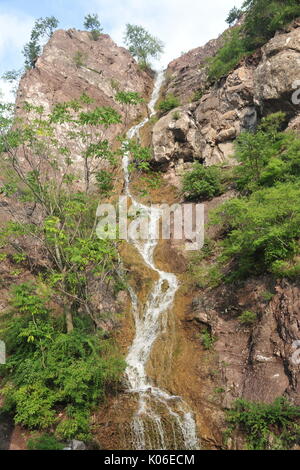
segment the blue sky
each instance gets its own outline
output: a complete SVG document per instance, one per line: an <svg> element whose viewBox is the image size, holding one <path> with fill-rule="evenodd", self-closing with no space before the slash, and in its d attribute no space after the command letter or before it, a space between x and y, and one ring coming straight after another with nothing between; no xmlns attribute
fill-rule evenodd
<svg viewBox="0 0 300 470"><path fill-rule="evenodd" d="M21 68L23 63L22 47L27 42L33 25L36 18L54 15L60 20L59 28L72 28L83 29L83 18L88 13L98 13L105 32L111 36L121 46L126 23L140 24L165 42L165 53L156 67L164 67L173 59L193 48L202 45L209 40L219 35L226 27L225 19L229 10L235 5L240 6L245 0L87 0L0 0L0 75L7 70ZM0 82L0 89L7 94L7 86Z"/></svg>

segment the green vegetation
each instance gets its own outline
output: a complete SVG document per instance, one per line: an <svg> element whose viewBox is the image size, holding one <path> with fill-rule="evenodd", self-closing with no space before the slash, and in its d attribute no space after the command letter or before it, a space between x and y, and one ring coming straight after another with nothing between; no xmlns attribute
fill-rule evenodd
<svg viewBox="0 0 300 470"><path fill-rule="evenodd" d="M83 94L78 100L57 104L49 114L43 108L24 103L23 118L14 117L14 107L7 105L0 105L0 151L2 159L1 168L5 184L1 189L2 193L27 207L32 205L34 215L31 222L20 221L19 214L10 213L10 221L0 227L0 258L7 259L18 267L9 274L19 276L26 267L32 282L18 283L11 291L10 309L1 316L0 337L6 342L8 354L7 364L0 367L1 393L4 398L4 409L14 416L15 422L31 429L54 433L57 439L77 438L87 440L90 436L90 413L108 394L114 392L124 369L124 364L107 332L101 328L110 315L106 311L97 312L92 302L90 288L92 282L96 282L104 293L108 288L113 294L126 287L120 280L120 268L116 242L99 239L96 233L97 220L96 211L100 196L106 197L113 188L113 174L118 156L122 154L122 149L112 150L105 134L110 127L121 123L121 117L115 109L108 107L97 107L89 96ZM145 166L150 150L130 141L129 146L134 156L136 165ZM43 438L29 445L44 447L57 446L53 438ZM39 260L30 258L27 247L39 245ZM76 163L71 157L77 148Z"/></svg>
<svg viewBox="0 0 300 470"><path fill-rule="evenodd" d="M97 41L101 35L101 34L103 30L97 14L89 14L85 16L84 21L84 25L85 29L91 32L91 36L94 41Z"/></svg>
<svg viewBox="0 0 300 470"><path fill-rule="evenodd" d="M176 121L178 121L180 119L180 115L181 116L179 111L175 111L172 115L172 119Z"/></svg>
<svg viewBox="0 0 300 470"><path fill-rule="evenodd" d="M26 68L31 68L35 66L36 61L38 57L41 53L41 42L44 37L50 38L60 22L53 16L49 17L37 19L31 34L29 42L24 46L23 50L23 54L25 58L25 64Z"/></svg>
<svg viewBox="0 0 300 470"><path fill-rule="evenodd" d="M120 103L123 111L125 115L124 122L124 129L127 129L129 120L129 113L130 109L132 106L136 106L144 102L144 98L141 97L139 93L135 92L121 90L119 89L119 85L116 83L112 83L113 88L117 91L116 92L115 98L116 102Z"/></svg>
<svg viewBox="0 0 300 470"><path fill-rule="evenodd" d="M148 172L150 169L150 161L152 156L151 149L147 147L142 146L137 140L133 139L123 142L123 151L131 153L131 162L129 166L129 171L131 172L135 171L142 172Z"/></svg>
<svg viewBox="0 0 300 470"><path fill-rule="evenodd" d="M242 325L249 326L254 324L257 320L257 315L251 311L244 311L238 318L238 320Z"/></svg>
<svg viewBox="0 0 300 470"><path fill-rule="evenodd" d="M86 65L87 58L86 54L81 51L78 50L75 54L73 58L74 64L79 68Z"/></svg>
<svg viewBox="0 0 300 470"><path fill-rule="evenodd" d="M15 422L33 429L48 429L56 424L56 435L64 439L68 439L76 436L86 440L89 436L89 412L104 396L105 391L118 382L124 367L123 362L115 356L111 343L101 338L101 332L94 335L92 326L83 328L77 319L78 325L71 333L65 333L64 324L53 316L49 307L50 292L41 293L41 289L27 283L19 285L12 289L11 309L4 324L4 332L3 337L6 342L8 355L7 364L2 367L4 378L2 393L5 398L4 411L14 412ZM61 420L57 415L59 408L64 416Z"/></svg>
<svg viewBox="0 0 300 470"><path fill-rule="evenodd" d="M168 94L165 99L159 102L158 104L158 108L162 113L166 113L179 106L180 106L180 102L178 98L172 94Z"/></svg>
<svg viewBox="0 0 300 470"><path fill-rule="evenodd" d="M236 401L233 408L227 412L227 416L228 428L227 435L230 435L235 429L244 432L248 450L273 450L289 449L295 444L299 444L300 436L300 427L299 423L300 413L300 407L292 405L284 398L278 398L271 404L266 404L250 402L240 399Z"/></svg>
<svg viewBox="0 0 300 470"><path fill-rule="evenodd" d="M243 5L241 10L235 8L231 10L227 19L228 24L232 24L244 14L244 21L242 26L236 27L227 33L224 38L225 42L224 46L217 52L214 58L210 61L209 72L209 77L210 81L215 81L228 74L239 62L244 57L253 53L257 48L261 46L274 36L275 32L281 29L292 20L300 15L300 6L298 0L246 0Z"/></svg>
<svg viewBox="0 0 300 470"><path fill-rule="evenodd" d="M150 65L149 58L158 58L163 51L164 47L162 42L158 39L154 37L141 26L128 24L126 26L126 32L124 38L125 43L128 47L130 52L137 60L140 65L144 68L149 69Z"/></svg>
<svg viewBox="0 0 300 470"><path fill-rule="evenodd" d="M200 90L195 91L191 99L191 102L195 102L200 100L203 96L204 94L204 90L202 89L198 89Z"/></svg>
<svg viewBox="0 0 300 470"><path fill-rule="evenodd" d="M242 196L230 200L221 206L214 221L222 224L226 233L223 243L223 264L233 260L233 271L228 277L240 279L252 275L268 272L278 276L297 277L300 272L299 254L300 224L300 208L299 204L300 190L299 180L300 170L300 138L292 132L281 132L280 129L284 116L280 113L268 117L263 120L256 133L243 132L236 143L236 154L242 165L237 168L235 173L236 185Z"/></svg>
<svg viewBox="0 0 300 470"><path fill-rule="evenodd" d="M193 169L185 174L182 181L182 189L187 199L192 200L206 200L219 195L222 193L221 176L221 172L219 168L215 166L206 167L198 162L193 164Z"/></svg>
<svg viewBox="0 0 300 470"><path fill-rule="evenodd" d="M213 347L216 340L216 339L208 329L205 329L201 334L201 341L204 348L204 349L209 350L211 350Z"/></svg>
<svg viewBox="0 0 300 470"><path fill-rule="evenodd" d="M43 434L43 435L35 437L33 437L28 440L27 447L30 450L63 450L64 446L64 444L60 443L53 435L49 434Z"/></svg>
<svg viewBox="0 0 300 470"><path fill-rule="evenodd" d="M97 172L96 177L97 185L99 189L101 195L102 195L106 196L110 194L114 187L114 179L112 174L106 170L102 169Z"/></svg>

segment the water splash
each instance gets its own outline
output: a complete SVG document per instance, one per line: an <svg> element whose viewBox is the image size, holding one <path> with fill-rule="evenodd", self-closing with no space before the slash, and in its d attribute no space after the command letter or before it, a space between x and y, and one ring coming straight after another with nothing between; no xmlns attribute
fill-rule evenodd
<svg viewBox="0 0 300 470"><path fill-rule="evenodd" d="M127 364L126 373L128 388L128 392L137 394L139 398L138 409L132 423L133 441L134 448L138 450L147 449L198 449L199 445L196 432L196 425L192 414L187 405L182 399L156 387L152 384L146 373L146 366L154 343L160 335L173 302L179 285L176 275L159 270L155 265L154 258L154 252L157 242L156 235L161 215L160 209L154 210L136 201L130 191L129 184L130 180L129 167L130 154L125 152L123 159L123 165L125 184L125 194L131 198L134 208L145 213L148 217L150 232L154 236L145 241L130 240L140 253L146 265L158 274L158 278L153 287L145 306L140 306L136 293L130 289L136 333L133 342L126 359ZM131 128L127 134L128 140L138 136L139 131L155 113L155 107L164 79L164 73L160 72L157 76L149 106L149 117Z"/></svg>

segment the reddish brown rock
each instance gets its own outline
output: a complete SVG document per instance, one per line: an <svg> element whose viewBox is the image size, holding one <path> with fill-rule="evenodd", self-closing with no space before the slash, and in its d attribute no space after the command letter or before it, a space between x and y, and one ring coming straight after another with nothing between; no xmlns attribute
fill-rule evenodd
<svg viewBox="0 0 300 470"><path fill-rule="evenodd" d="M26 72L20 83L17 98L17 106L21 106L22 102L26 101L32 104L42 106L48 111L52 108L54 104L78 98L84 93L94 98L97 106L112 106L124 116L123 108L114 101L115 87L119 86L120 90L133 91L140 93L143 97L148 97L153 84L152 78L141 69L131 55L126 49L117 46L108 35L101 35L97 41L92 40L88 32L72 29L67 31L57 30L44 48L43 54L39 57L34 68ZM138 116L146 113L146 104L129 109L128 122L136 120ZM121 126L113 126L110 130L110 137L111 141L120 131Z"/></svg>

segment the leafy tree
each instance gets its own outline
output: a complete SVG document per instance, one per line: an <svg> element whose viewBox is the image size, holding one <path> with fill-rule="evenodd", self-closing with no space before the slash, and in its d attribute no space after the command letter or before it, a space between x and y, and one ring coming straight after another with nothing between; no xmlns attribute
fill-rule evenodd
<svg viewBox="0 0 300 470"><path fill-rule="evenodd" d="M209 199L222 193L220 168L213 166L205 167L197 161L194 165L192 170L184 174L182 184L182 191L184 192L187 199L196 200L202 200Z"/></svg>
<svg viewBox="0 0 300 470"><path fill-rule="evenodd" d="M23 54L25 58L25 64L26 68L30 68L34 67L39 55L41 54L42 47L41 44L42 39L46 37L49 38L52 36L53 32L58 25L58 20L53 16L49 17L37 19L35 23L34 27L31 33L30 40L23 48Z"/></svg>
<svg viewBox="0 0 300 470"><path fill-rule="evenodd" d="M153 36L142 27L137 25L127 24L126 27L126 31L124 39L126 44L129 48L130 53L135 57L142 67L146 67L146 68L150 66L149 59L152 58L156 58L163 52L164 48L163 43L158 39Z"/></svg>
<svg viewBox="0 0 300 470"><path fill-rule="evenodd" d="M234 23L241 18L242 14L242 10L238 9L237 7L233 7L230 11L226 20L226 21L230 26Z"/></svg>
<svg viewBox="0 0 300 470"><path fill-rule="evenodd" d="M54 31L57 27L59 23L59 21L53 16L50 17L42 18L37 19L34 26L33 30L31 34L31 39L35 40L39 40L44 37L46 36L48 39L52 36Z"/></svg>
<svg viewBox="0 0 300 470"><path fill-rule="evenodd" d="M92 39L96 41L97 40L98 40L103 30L101 26L101 24L99 20L98 14L89 14L85 16L84 23L84 27L91 32Z"/></svg>
<svg viewBox="0 0 300 470"><path fill-rule="evenodd" d="M260 274L264 272L271 272L278 267L278 263L287 260L293 261L299 254L300 224L300 209L299 205L300 189L299 183L278 183L274 187L261 189L254 192L248 197L232 199L221 206L217 213L219 217L215 220L223 223L227 235L223 242L223 250L224 262L230 260L234 261L233 271L230 277L241 278L255 274Z"/></svg>
<svg viewBox="0 0 300 470"><path fill-rule="evenodd" d="M123 142L123 152L130 152L132 160L129 166L129 171L131 172L135 171L142 172L148 172L150 169L150 162L152 156L150 147L145 147L141 145L137 140L131 139Z"/></svg>
<svg viewBox="0 0 300 470"><path fill-rule="evenodd" d="M41 53L41 48L40 44L38 44L36 40L31 40L24 46L23 50L23 54L25 58L25 66L27 69L32 68L34 67L37 60Z"/></svg>
<svg viewBox="0 0 300 470"><path fill-rule="evenodd" d="M87 291L87 280L90 272L94 273L102 282L115 272L116 251L114 245L106 240L99 240L94 231L96 209L98 201L91 195L91 184L103 163L114 166L115 162L116 152L111 150L108 141L105 137L105 132L110 126L121 122L120 116L114 109L106 107L92 107L92 99L83 94L80 100L57 104L49 115L45 114L42 107L36 107L26 104L27 117L22 120L17 118L10 120L3 118L2 133L0 140L0 151L5 154L8 175L16 179L24 198L38 206L43 216L43 221L37 227L26 224L20 224L14 213L10 213L12 220L2 231L2 239L13 246L16 238L30 237L42 243L50 257L51 267L48 276L48 283L56 288L60 295L61 303L64 307L68 332L73 330L73 312L79 304L93 320L97 322L90 307ZM84 173L84 181L80 192L79 177L71 157L72 148L81 156ZM70 127L60 127L60 140L58 144L56 134L56 126L67 123Z"/></svg>
<svg viewBox="0 0 300 470"><path fill-rule="evenodd" d="M123 91L118 89L116 94L115 97L116 102L120 103L122 107L122 109L125 115L124 124L124 129L126 129L128 125L128 120L130 108L133 106L135 106L144 102L144 100L140 95L139 93L130 91Z"/></svg>

